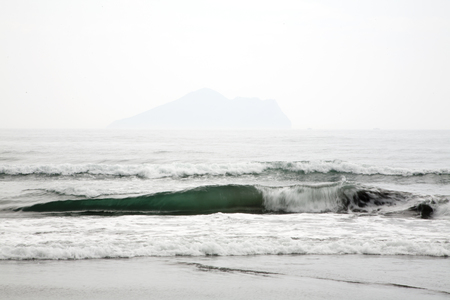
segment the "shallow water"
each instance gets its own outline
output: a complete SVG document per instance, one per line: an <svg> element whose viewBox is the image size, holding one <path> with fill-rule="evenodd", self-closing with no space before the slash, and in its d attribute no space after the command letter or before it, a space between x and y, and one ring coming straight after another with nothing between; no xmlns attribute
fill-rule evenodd
<svg viewBox="0 0 450 300"><path fill-rule="evenodd" d="M366 254L446 257L450 255L450 131L140 131L85 130L1 130L0 169L0 235L0 260L42 259L89 259L122 257L297 254Z"/></svg>

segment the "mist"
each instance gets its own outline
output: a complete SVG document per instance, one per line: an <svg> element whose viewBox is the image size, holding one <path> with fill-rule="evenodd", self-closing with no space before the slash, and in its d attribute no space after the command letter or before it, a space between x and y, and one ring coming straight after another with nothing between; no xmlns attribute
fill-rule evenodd
<svg viewBox="0 0 450 300"><path fill-rule="evenodd" d="M0 128L104 128L115 120L131 117L205 87L209 87L230 99L241 97L275 100L296 129L450 129L447 113L450 108L450 22L448 1L347 1L280 1L276 2L236 1L163 1L85 1L67 2L45 1L3 1L0 5L0 80Z"/></svg>

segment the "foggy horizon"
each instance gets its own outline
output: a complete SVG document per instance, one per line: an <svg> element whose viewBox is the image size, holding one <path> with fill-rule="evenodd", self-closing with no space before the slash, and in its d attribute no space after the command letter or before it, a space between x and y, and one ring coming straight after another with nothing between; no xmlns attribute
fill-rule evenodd
<svg viewBox="0 0 450 300"><path fill-rule="evenodd" d="M281 109L291 121L293 129L423 129L450 129L447 113L450 108L450 14L450 3L446 1L318 1L282 1L278 3L245 1L210 2L196 1L191 2L173 1L164 2L82 1L71 3L48 1L5 1L0 4L1 76L3 84L0 89L0 128L104 128L113 121L130 117L178 99L191 92L208 87L231 99L238 97L276 100Z"/></svg>

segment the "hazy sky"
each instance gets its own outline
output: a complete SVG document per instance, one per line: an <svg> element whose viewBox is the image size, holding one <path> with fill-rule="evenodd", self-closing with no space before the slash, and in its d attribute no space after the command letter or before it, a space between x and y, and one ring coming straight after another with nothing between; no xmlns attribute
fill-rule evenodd
<svg viewBox="0 0 450 300"><path fill-rule="evenodd" d="M41 1L2 0L0 6L0 128L103 128L115 120L131 116L176 99L203 87L214 89L228 98L240 96L275 99L296 128L351 129L450 129L450 1L377 0L373 1L242 1L151 1Z"/></svg>

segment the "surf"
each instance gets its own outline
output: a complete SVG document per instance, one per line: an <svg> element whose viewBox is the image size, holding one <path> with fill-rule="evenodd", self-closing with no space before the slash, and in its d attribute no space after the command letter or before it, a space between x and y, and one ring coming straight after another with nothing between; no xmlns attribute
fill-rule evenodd
<svg viewBox="0 0 450 300"><path fill-rule="evenodd" d="M164 178L168 177L175 178L184 178L200 176L220 176L263 175L301 175L318 173L323 174L381 175L388 176L424 176L428 175L445 176L450 176L450 169L417 169L399 168L361 164L337 160L331 161L288 161L254 162L216 163L201 163L197 164L191 163L145 164L132 165L110 164L55 164L33 165L0 165L0 176L38 176L42 177L55 176L78 177L83 176L106 177L137 177L145 179Z"/></svg>
<svg viewBox="0 0 450 300"><path fill-rule="evenodd" d="M334 213L389 214L412 215L427 218L431 217L436 209L442 205L448 203L448 199L444 197L418 195L406 192L388 190L379 188L343 182L308 185L302 184L278 187L255 185L215 185L203 186L179 191L163 192L138 196L117 198L90 198L70 200L51 201L15 208L15 212L65 213L119 215L133 214L168 215L189 215L219 213L249 213L254 214L281 213Z"/></svg>

